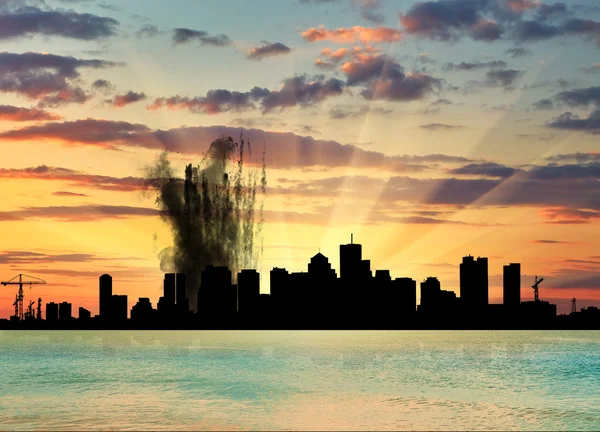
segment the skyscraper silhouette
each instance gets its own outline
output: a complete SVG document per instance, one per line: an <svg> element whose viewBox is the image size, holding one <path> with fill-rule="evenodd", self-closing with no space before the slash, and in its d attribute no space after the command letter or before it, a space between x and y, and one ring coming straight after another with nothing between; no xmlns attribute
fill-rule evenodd
<svg viewBox="0 0 600 432"><path fill-rule="evenodd" d="M100 318L104 319L108 319L111 315L112 293L112 277L107 274L102 274L99 279L99 312Z"/></svg>
<svg viewBox="0 0 600 432"><path fill-rule="evenodd" d="M139 298L138 302L132 307L131 312L131 317L132 321L142 321L149 322L155 319L157 311L153 309L151 302L149 298Z"/></svg>
<svg viewBox="0 0 600 432"><path fill-rule="evenodd" d="M511 263L511 264L503 266L503 304L507 307L514 309L519 307L521 300L520 296L521 284L520 277L521 279L521 269L519 263Z"/></svg>
<svg viewBox="0 0 600 432"><path fill-rule="evenodd" d="M361 268L362 252L362 245L353 243L353 235L351 235L351 244L340 245L340 277L345 280L357 276Z"/></svg>
<svg viewBox="0 0 600 432"><path fill-rule="evenodd" d="M166 273L164 277L163 290L164 301L167 305L174 306L175 304L175 295L176 297L175 288L175 284L176 280L175 273Z"/></svg>
<svg viewBox="0 0 600 432"><path fill-rule="evenodd" d="M178 314L185 316L189 315L189 300L187 296L186 277L185 273L176 273L176 301Z"/></svg>
<svg viewBox="0 0 600 432"><path fill-rule="evenodd" d="M128 312L128 300L127 295L112 295L112 303L111 308L112 310L111 321L121 322L127 320Z"/></svg>
<svg viewBox="0 0 600 432"><path fill-rule="evenodd" d="M59 317L59 306L56 302L51 302L46 304L46 320L52 322L57 321Z"/></svg>
<svg viewBox="0 0 600 432"><path fill-rule="evenodd" d="M58 316L60 321L67 321L71 320L72 316L72 304L68 302L63 302L59 304L59 312Z"/></svg>
<svg viewBox="0 0 600 432"><path fill-rule="evenodd" d="M255 269L245 269L238 273L238 311L245 316L250 317L252 313L256 313L257 311L260 292L260 275Z"/></svg>
<svg viewBox="0 0 600 432"><path fill-rule="evenodd" d="M463 258L460 268L460 296L461 302L465 308L465 312L472 315L482 313L488 304L488 259L484 257L478 257L476 260L470 255Z"/></svg>

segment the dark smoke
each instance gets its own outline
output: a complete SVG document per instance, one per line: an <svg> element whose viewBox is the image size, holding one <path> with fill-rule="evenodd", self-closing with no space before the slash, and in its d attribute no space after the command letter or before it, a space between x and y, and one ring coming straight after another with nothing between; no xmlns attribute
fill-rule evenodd
<svg viewBox="0 0 600 432"><path fill-rule="evenodd" d="M200 282L200 273L206 265L228 266L235 278L239 270L246 268L256 268L262 255L263 208L266 186L265 154L263 149L259 189L262 196L257 222L255 212L259 172L255 169L244 171L244 159L246 150L251 157L252 146L241 137L238 144L230 137L222 137L213 142L198 166L186 165L184 179L177 178L165 152L161 154L155 164L146 168L145 178L148 189L156 193L156 204L161 211L162 217L172 230L174 246L159 252L161 270L186 273L188 299L195 310L197 293Z"/></svg>

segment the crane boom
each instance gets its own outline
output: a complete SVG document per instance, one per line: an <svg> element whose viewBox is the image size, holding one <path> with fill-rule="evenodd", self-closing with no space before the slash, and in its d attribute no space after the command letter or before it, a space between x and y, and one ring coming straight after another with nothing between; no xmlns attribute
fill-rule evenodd
<svg viewBox="0 0 600 432"><path fill-rule="evenodd" d="M539 301L539 286L544 279L543 277L539 278L536 275L535 277L535 281L532 287L534 290L534 299L536 302Z"/></svg>

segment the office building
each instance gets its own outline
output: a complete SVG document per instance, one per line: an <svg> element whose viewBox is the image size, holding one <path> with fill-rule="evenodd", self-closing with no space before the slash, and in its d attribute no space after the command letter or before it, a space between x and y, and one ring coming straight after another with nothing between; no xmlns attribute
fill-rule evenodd
<svg viewBox="0 0 600 432"><path fill-rule="evenodd" d="M488 304L488 259L484 257L479 257L476 259L470 255L463 258L460 268L460 299L467 313L482 312Z"/></svg>
<svg viewBox="0 0 600 432"><path fill-rule="evenodd" d="M71 320L72 316L72 304L68 302L63 302L59 304L59 312L58 317L60 321L66 321Z"/></svg>
<svg viewBox="0 0 600 432"><path fill-rule="evenodd" d="M521 299L520 300L521 280L521 269L519 263L512 263L503 267L503 304L507 307L512 308L516 308L520 305Z"/></svg>
<svg viewBox="0 0 600 432"><path fill-rule="evenodd" d="M260 275L255 269L245 269L238 273L237 283L238 291L238 311L243 314L250 314L256 311L260 294Z"/></svg>
<svg viewBox="0 0 600 432"><path fill-rule="evenodd" d="M126 321L128 314L128 300L127 295L112 295L112 321Z"/></svg>
<svg viewBox="0 0 600 432"><path fill-rule="evenodd" d="M99 279L99 312L100 318L104 319L108 319L112 315L111 311L112 293L112 277L107 274L103 274Z"/></svg>
<svg viewBox="0 0 600 432"><path fill-rule="evenodd" d="M59 306L57 303L51 302L46 304L46 320L49 321L57 321L59 318Z"/></svg>

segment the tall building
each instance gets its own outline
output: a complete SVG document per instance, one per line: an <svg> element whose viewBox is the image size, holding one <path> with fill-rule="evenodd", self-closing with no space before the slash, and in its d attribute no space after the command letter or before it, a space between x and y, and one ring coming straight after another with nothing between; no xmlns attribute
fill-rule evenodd
<svg viewBox="0 0 600 432"><path fill-rule="evenodd" d="M475 260L471 255L464 257L460 267L460 298L463 305L472 312L481 311L489 304L488 289L488 259L484 257L479 257Z"/></svg>
<svg viewBox="0 0 600 432"><path fill-rule="evenodd" d="M275 314L280 315L285 313L285 309L288 302L289 294L289 272L284 268L274 267L270 272L270 291L271 303L275 310Z"/></svg>
<svg viewBox="0 0 600 432"><path fill-rule="evenodd" d="M225 266L217 266L207 265L201 274L201 281L198 310L205 316L215 319L222 319L230 316L237 311L237 287L232 284L232 278L231 271Z"/></svg>
<svg viewBox="0 0 600 432"><path fill-rule="evenodd" d="M72 317L72 304L67 302L63 302L59 304L59 311L58 316L59 320L64 321L70 320Z"/></svg>
<svg viewBox="0 0 600 432"><path fill-rule="evenodd" d="M163 294L165 303L171 305L175 305L175 299L176 277L175 273L166 273L164 276Z"/></svg>
<svg viewBox="0 0 600 432"><path fill-rule="evenodd" d="M51 302L46 304L46 320L49 321L57 321L59 317L59 308L57 303Z"/></svg>
<svg viewBox="0 0 600 432"><path fill-rule="evenodd" d="M189 300L187 294L186 279L186 275L183 273L176 273L176 302L179 313L187 314L189 311Z"/></svg>
<svg viewBox="0 0 600 432"><path fill-rule="evenodd" d="M421 296L420 305L423 309L437 306L438 301L441 290L441 285L439 281L436 277L429 277L424 281L420 283L421 290Z"/></svg>
<svg viewBox="0 0 600 432"><path fill-rule="evenodd" d="M515 308L519 306L521 301L520 297L521 283L521 269L519 263L512 263L503 267L503 303L506 307Z"/></svg>
<svg viewBox="0 0 600 432"><path fill-rule="evenodd" d="M400 319L404 320L411 319L414 315L416 311L417 299L416 281L407 277L397 278L392 282L392 302L394 306L394 310L398 315Z"/></svg>
<svg viewBox="0 0 600 432"><path fill-rule="evenodd" d="M112 321L126 321L128 313L128 300L127 295L112 295Z"/></svg>
<svg viewBox="0 0 600 432"><path fill-rule="evenodd" d="M359 271L360 271L362 258L362 245L353 243L353 236L351 233L351 244L340 245L340 278L345 279L350 279L356 276Z"/></svg>
<svg viewBox="0 0 600 432"><path fill-rule="evenodd" d="M103 274L99 279L99 312L100 318L107 319L111 316L112 288L112 277L107 274Z"/></svg>
<svg viewBox="0 0 600 432"><path fill-rule="evenodd" d="M238 311L243 314L247 315L257 311L259 297L260 295L260 275L255 269L245 269L238 273Z"/></svg>

